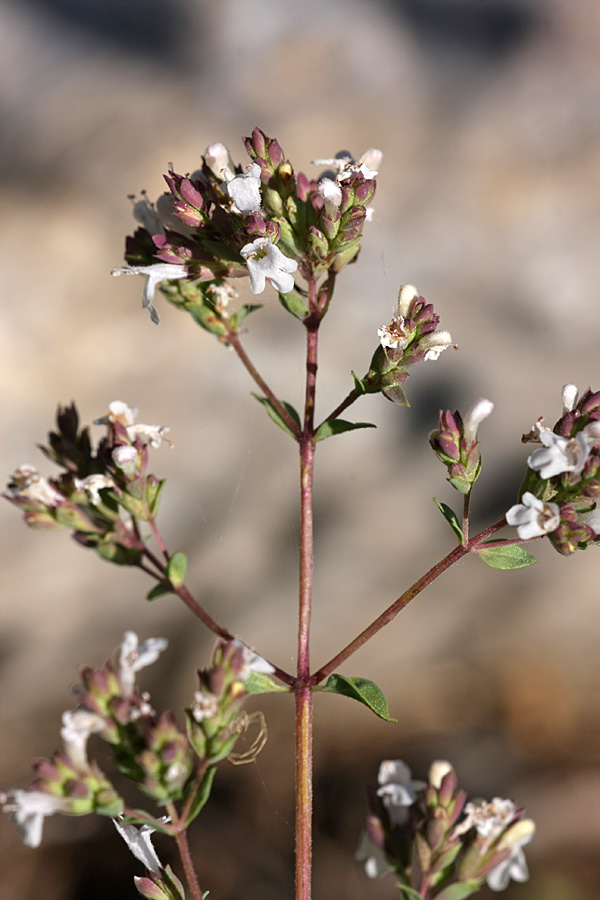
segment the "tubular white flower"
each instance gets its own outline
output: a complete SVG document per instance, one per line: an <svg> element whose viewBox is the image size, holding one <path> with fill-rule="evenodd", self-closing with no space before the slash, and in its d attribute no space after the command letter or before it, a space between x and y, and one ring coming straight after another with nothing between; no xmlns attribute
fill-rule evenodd
<svg viewBox="0 0 600 900"><path fill-rule="evenodd" d="M135 673L141 669L155 662L160 654L169 645L166 638L150 638L138 646L138 637L135 632L127 631L124 636L119 655L119 676L125 697L130 696L135 682Z"/></svg>
<svg viewBox="0 0 600 900"><path fill-rule="evenodd" d="M379 327L377 332L381 345L384 349L389 348L393 349L406 347L410 339L410 334L407 335L404 329L404 318L398 314L392 320L391 324Z"/></svg>
<svg viewBox="0 0 600 900"><path fill-rule="evenodd" d="M456 829L456 834L464 834L473 827L481 837L489 838L489 843L495 840L512 821L516 812L516 807L513 801L496 797L490 801L480 800L467 803L464 809L466 817Z"/></svg>
<svg viewBox="0 0 600 900"><path fill-rule="evenodd" d="M578 390L575 384L567 384L562 387L561 397L563 409L563 414L573 411L577 405Z"/></svg>
<svg viewBox="0 0 600 900"><path fill-rule="evenodd" d="M569 439L556 434L549 430L541 430L539 437L544 447L537 449L529 456L527 461L530 468L539 471L540 476L544 479L549 478L568 472L581 473L589 456L590 446L584 433L580 432L573 438Z"/></svg>
<svg viewBox="0 0 600 900"><path fill-rule="evenodd" d="M229 195L238 211L244 216L260 210L262 201L261 196L261 170L259 164L253 163L246 172L224 181L222 187Z"/></svg>
<svg viewBox="0 0 600 900"><path fill-rule="evenodd" d="M318 184L318 192L323 199L326 212L329 214L335 213L340 207L342 200L342 189L336 181L325 177L320 180Z"/></svg>
<svg viewBox="0 0 600 900"><path fill-rule="evenodd" d="M355 856L356 861L364 861L364 867L366 875L371 879L377 878L389 871L390 867L384 851L372 841L367 832L363 831Z"/></svg>
<svg viewBox="0 0 600 900"><path fill-rule="evenodd" d="M267 674L271 674L275 671L274 667L261 656L238 639L232 642L234 646L243 648L243 667L239 676L240 680L247 681L252 672Z"/></svg>
<svg viewBox="0 0 600 900"><path fill-rule="evenodd" d="M87 744L90 734L102 731L105 725L105 721L100 715L84 709L72 711L66 711L62 716L63 726L60 733L65 745L66 754L74 765L79 769L84 769L88 767L87 752Z"/></svg>
<svg viewBox="0 0 600 900"><path fill-rule="evenodd" d="M107 415L94 420L94 425L104 425L113 424L117 422L125 427L132 425L137 417L138 412L137 408L131 408L122 400L112 401L109 405L109 412Z"/></svg>
<svg viewBox="0 0 600 900"><path fill-rule="evenodd" d="M85 491L90 501L93 506L98 506L102 501L99 491L103 489L115 487L113 479L109 476L99 473L89 475L82 479L74 478L74 485L76 489Z"/></svg>
<svg viewBox="0 0 600 900"><path fill-rule="evenodd" d="M62 799L40 791L28 791L16 789L8 792L3 805L3 811L10 813L12 820L16 822L17 832L25 845L35 849L41 844L44 818L64 809L65 804Z"/></svg>
<svg viewBox="0 0 600 900"><path fill-rule="evenodd" d="M148 871L156 875L159 875L163 867L159 860L151 841L151 835L157 830L145 824L139 828L133 825L123 824L115 818L112 819L116 829L121 836L136 859L142 863Z"/></svg>
<svg viewBox="0 0 600 900"><path fill-rule="evenodd" d="M491 401L481 398L469 409L465 416L463 426L463 434L466 441L471 443L476 441L477 437L478 426L493 412L494 405Z"/></svg>
<svg viewBox="0 0 600 900"><path fill-rule="evenodd" d="M123 471L126 475L131 476L135 474L138 464L138 452L135 447L123 444L114 448L111 454L115 466Z"/></svg>
<svg viewBox="0 0 600 900"><path fill-rule="evenodd" d="M229 149L222 142L215 142L207 147L203 155L205 163L214 175L218 178L224 178L228 181L235 177L235 167Z"/></svg>
<svg viewBox="0 0 600 900"><path fill-rule="evenodd" d="M516 526L519 538L524 540L550 533L558 528L560 521L560 511L557 504L550 502L545 503L537 498L530 492L525 492L521 498L521 503L512 506L506 513L506 520L509 525Z"/></svg>
<svg viewBox="0 0 600 900"><path fill-rule="evenodd" d="M431 785L438 790L440 789L444 777L450 772L454 771L452 764L445 760L436 760L431 765L428 777Z"/></svg>
<svg viewBox="0 0 600 900"><path fill-rule="evenodd" d="M522 848L531 841L533 835L529 835L511 849L509 857L502 862L488 874L486 881L489 888L494 891L502 891L508 886L511 879L522 883L527 881L529 877L529 873L524 852Z"/></svg>
<svg viewBox="0 0 600 900"><path fill-rule="evenodd" d="M140 274L148 276L144 289L142 307L148 309L153 323L158 325L159 317L153 305L156 288L161 282L165 281L182 279L188 276L187 267L181 264L157 263L147 266L125 266L113 269L111 273L115 277L124 274Z"/></svg>
<svg viewBox="0 0 600 900"><path fill-rule="evenodd" d="M132 196L133 203L133 213L134 219L142 225L151 236L160 235L164 236L165 233L159 212L155 207L148 199L144 191L142 194L142 199L136 202Z"/></svg>
<svg viewBox="0 0 600 900"><path fill-rule="evenodd" d="M417 300L419 296L419 292L415 286L411 284L404 284L400 286L398 294L397 309L400 316L407 318L410 313L415 300Z"/></svg>
<svg viewBox="0 0 600 900"><path fill-rule="evenodd" d="M47 507L54 507L63 502L65 498L54 488L46 478L40 476L36 468L28 464L21 464L10 477L7 487L9 494L14 497L23 497L42 504Z"/></svg>
<svg viewBox="0 0 600 900"><path fill-rule="evenodd" d="M170 428L166 426L152 425L135 424L127 428L128 437L133 441L137 438L141 440L143 444L147 444L154 449L159 448L164 441L172 446L171 442L164 436L170 432Z"/></svg>
<svg viewBox="0 0 600 900"><path fill-rule="evenodd" d="M419 349L426 350L424 360L437 360L442 352L452 344L452 339L449 331L439 331L426 335L419 343Z"/></svg>
<svg viewBox="0 0 600 900"><path fill-rule="evenodd" d="M359 165L364 165L376 175L377 175L380 169L383 158L383 153L381 150L374 148L368 148L361 156L358 161Z"/></svg>
<svg viewBox="0 0 600 900"><path fill-rule="evenodd" d="M392 825L400 825L404 823L408 816L407 808L411 806L416 800L416 792L426 787L426 782L419 780L412 779L411 769L401 760L384 760L379 767L378 782L380 786L377 791L377 795L381 797L388 813Z"/></svg>
<svg viewBox="0 0 600 900"><path fill-rule="evenodd" d="M258 294L264 291L267 277L271 282L274 288L282 293L288 293L293 289L294 279L291 273L295 272L298 267L297 261L288 258L266 237L257 239L243 247L240 252L247 264L250 278L250 286L253 294Z"/></svg>

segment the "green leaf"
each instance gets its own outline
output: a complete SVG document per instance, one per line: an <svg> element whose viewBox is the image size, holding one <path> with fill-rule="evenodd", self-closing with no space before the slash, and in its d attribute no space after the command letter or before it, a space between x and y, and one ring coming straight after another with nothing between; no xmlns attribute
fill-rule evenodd
<svg viewBox="0 0 600 900"><path fill-rule="evenodd" d="M507 546L497 546L484 549L484 545L480 545L481 549L477 550L478 555L485 564L493 568L508 570L527 567L537 562L536 558L525 550L520 546L515 544L511 544Z"/></svg>
<svg viewBox="0 0 600 900"><path fill-rule="evenodd" d="M440 893L436 895L436 900L463 900L480 890L482 882L480 879L470 879L464 882L455 883L448 886Z"/></svg>
<svg viewBox="0 0 600 900"><path fill-rule="evenodd" d="M367 428L375 428L376 426L370 423L354 423L341 419L325 420L315 434L315 441L317 442L338 434L353 430Z"/></svg>
<svg viewBox="0 0 600 900"><path fill-rule="evenodd" d="M295 317L302 321L309 315L309 308L306 300L296 292L284 293L278 292L279 300L282 306Z"/></svg>
<svg viewBox="0 0 600 900"><path fill-rule="evenodd" d="M230 321L233 328L237 330L247 316L253 312L263 308L263 304L245 304L231 317Z"/></svg>
<svg viewBox="0 0 600 900"><path fill-rule="evenodd" d="M400 891L406 900L422 900L421 896L416 890L409 886L398 883L396 886Z"/></svg>
<svg viewBox="0 0 600 900"><path fill-rule="evenodd" d="M288 688L282 685L274 683L271 678L265 674L252 671L245 684L246 690L248 694L261 694L277 692L288 692Z"/></svg>
<svg viewBox="0 0 600 900"><path fill-rule="evenodd" d="M171 556L167 568L167 576L171 584L176 588L181 586L184 582L187 565L187 559L184 553L180 552L177 552Z"/></svg>
<svg viewBox="0 0 600 900"><path fill-rule="evenodd" d="M397 720L389 716L388 707L384 694L376 684L369 680L359 677L349 677L338 674L331 674L323 687L317 689L326 692L334 693L349 697L358 701L369 708L379 717L388 722L396 722Z"/></svg>
<svg viewBox="0 0 600 900"><path fill-rule="evenodd" d="M152 829L168 835L172 835L170 824L165 823L158 819L158 820L151 816L144 810L132 809L131 814L123 815L122 824L144 825L151 825Z"/></svg>
<svg viewBox="0 0 600 900"><path fill-rule="evenodd" d="M133 516L143 521L146 521L148 517L148 512L145 500L138 499L126 493L124 493L117 498L119 504Z"/></svg>
<svg viewBox="0 0 600 900"><path fill-rule="evenodd" d="M216 767L212 766L206 770L193 799L188 817L185 824L191 823L198 815L207 802L209 798L214 778L216 771ZM184 796L184 804L189 794L189 789ZM190 782L191 786L193 787L194 782Z"/></svg>
<svg viewBox="0 0 600 900"><path fill-rule="evenodd" d="M283 420L269 399L253 393L252 395L264 406L269 417L286 433L296 439L295 435L293 432ZM301 430L301 424L299 416L297 412L292 405L284 401L280 401L283 407L297 425Z"/></svg>
<svg viewBox="0 0 600 900"><path fill-rule="evenodd" d="M152 601L160 597L173 592L171 584L166 582L159 582L155 587L150 590L146 597L147 601Z"/></svg>
<svg viewBox="0 0 600 900"><path fill-rule="evenodd" d="M147 480L146 489L146 501L151 516L154 517L157 515L164 486L166 482L166 479L158 480L153 476L149 476Z"/></svg>
<svg viewBox="0 0 600 900"><path fill-rule="evenodd" d="M203 303L186 303L183 307L201 327L209 332L218 336L223 336L227 333L227 329L218 316L209 306Z"/></svg>
<svg viewBox="0 0 600 900"><path fill-rule="evenodd" d="M367 394L367 389L363 379L360 379L352 369L351 372L354 381L355 389L361 394Z"/></svg>
<svg viewBox="0 0 600 900"><path fill-rule="evenodd" d="M96 544L94 548L103 559L118 565L138 565L141 559L141 552L134 548L128 548L116 543L105 542Z"/></svg>
<svg viewBox="0 0 600 900"><path fill-rule="evenodd" d="M454 511L446 504L434 497L433 501L436 505L458 538L461 545L464 539L464 538L461 526L460 525L458 517Z"/></svg>

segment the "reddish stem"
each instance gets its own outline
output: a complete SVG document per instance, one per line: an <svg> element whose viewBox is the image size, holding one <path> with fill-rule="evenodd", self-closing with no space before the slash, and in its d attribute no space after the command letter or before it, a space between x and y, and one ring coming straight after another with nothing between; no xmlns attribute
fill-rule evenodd
<svg viewBox="0 0 600 900"><path fill-rule="evenodd" d="M199 884L192 860L188 842L185 824L181 818L177 815L176 809L173 803L167 803L166 807L173 824L173 833L176 841L188 886L193 900L202 900L202 891Z"/></svg>

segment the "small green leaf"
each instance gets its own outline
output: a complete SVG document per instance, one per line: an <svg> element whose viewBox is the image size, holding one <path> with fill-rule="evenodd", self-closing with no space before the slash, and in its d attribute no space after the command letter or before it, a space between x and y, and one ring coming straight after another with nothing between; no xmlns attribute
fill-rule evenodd
<svg viewBox="0 0 600 900"><path fill-rule="evenodd" d="M244 304L231 318L230 320L232 328L237 330L248 315L262 308L263 304Z"/></svg>
<svg viewBox="0 0 600 900"><path fill-rule="evenodd" d="M177 552L171 556L167 568L167 576L171 584L176 588L181 586L184 582L187 565L187 559L184 553L180 552Z"/></svg>
<svg viewBox="0 0 600 900"><path fill-rule="evenodd" d="M104 543L100 542L93 547L103 559L118 565L138 565L141 559L141 552L134 548L128 548L116 543L112 543L108 542Z"/></svg>
<svg viewBox="0 0 600 900"><path fill-rule="evenodd" d="M436 900L464 900L481 889L481 879L470 879L466 881L452 884L447 887L440 893L436 895Z"/></svg>
<svg viewBox="0 0 600 900"><path fill-rule="evenodd" d="M124 493L117 498L119 504L133 516L143 521L147 520L148 516L147 506L145 500L138 499L126 493Z"/></svg>
<svg viewBox="0 0 600 900"><path fill-rule="evenodd" d="M367 428L375 428L376 426L370 423L354 423L341 419L325 420L315 434L315 441L317 442L338 434L353 430Z"/></svg>
<svg viewBox="0 0 600 900"><path fill-rule="evenodd" d="M283 431L291 436L295 439L296 437L293 432L283 420L269 399L256 394L252 394L265 408L268 415ZM301 425L299 415L292 405L284 401L280 401L282 406L301 430Z"/></svg>
<svg viewBox="0 0 600 900"><path fill-rule="evenodd" d="M460 543L462 544L464 537L458 518L455 512L446 504L434 497L433 501L436 505L458 538Z"/></svg>
<svg viewBox="0 0 600 900"><path fill-rule="evenodd" d="M158 820L151 816L144 810L133 809L130 814L124 815L121 824L146 825L151 825L152 829L168 835L173 835L170 824L165 823L158 819Z"/></svg>
<svg viewBox="0 0 600 900"><path fill-rule="evenodd" d="M218 336L223 336L227 333L227 329L218 316L209 306L203 303L187 303L182 306L201 327L209 332Z"/></svg>
<svg viewBox="0 0 600 900"><path fill-rule="evenodd" d="M166 481L165 479L159 480L153 476L149 476L146 485L146 501L151 516L154 517L157 515L160 503L162 492Z"/></svg>
<svg viewBox="0 0 600 900"><path fill-rule="evenodd" d="M173 592L171 584L166 582L159 582L155 587L150 590L146 597L147 601L152 601L160 597Z"/></svg>
<svg viewBox="0 0 600 900"><path fill-rule="evenodd" d="M261 694L277 692L288 692L288 688L282 685L274 683L271 678L265 674L252 671L245 684L246 690L248 694Z"/></svg>
<svg viewBox="0 0 600 900"><path fill-rule="evenodd" d="M349 697L358 701L369 708L378 716L388 722L396 722L397 720L389 716L388 707L384 694L376 684L369 680L359 677L349 677L338 674L331 674L323 687L317 689L326 692L334 693Z"/></svg>
<svg viewBox="0 0 600 900"><path fill-rule="evenodd" d="M197 816L205 805L209 798L214 778L216 771L216 767L212 766L206 770L198 788L196 792L186 821L186 825L192 822ZM184 803L187 798L189 789L184 796ZM193 786L193 782L189 783Z"/></svg>
<svg viewBox="0 0 600 900"><path fill-rule="evenodd" d="M497 546L484 549L485 545L479 545L482 547L477 552L482 561L487 565L494 568L507 570L527 567L537 562L536 558L525 550L520 546L515 544L511 544L507 546Z"/></svg>
<svg viewBox="0 0 600 900"><path fill-rule="evenodd" d="M354 381L355 389L361 394L367 394L367 389L363 379L360 379L352 369L351 372Z"/></svg>
<svg viewBox="0 0 600 900"><path fill-rule="evenodd" d="M398 883L396 886L402 894L406 900L422 900L421 896L416 890L409 886Z"/></svg>
<svg viewBox="0 0 600 900"><path fill-rule="evenodd" d="M279 300L282 306L295 317L302 321L309 315L309 308L306 300L296 292L284 293L279 292Z"/></svg>

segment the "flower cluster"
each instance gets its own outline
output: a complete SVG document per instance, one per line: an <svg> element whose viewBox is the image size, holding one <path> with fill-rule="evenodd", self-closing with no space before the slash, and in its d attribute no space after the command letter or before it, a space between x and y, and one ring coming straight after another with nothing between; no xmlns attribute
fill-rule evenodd
<svg viewBox="0 0 600 900"><path fill-rule="evenodd" d="M435 313L432 305L427 303L414 286L406 283L400 287L396 312L393 317L391 323L378 329L379 345L371 361L369 372L360 383L361 391L367 393L381 392L394 403L405 406L409 405L403 386L409 375L409 368L422 361L437 360L442 352L452 344L452 339L448 331L436 331L440 317Z"/></svg>
<svg viewBox="0 0 600 900"><path fill-rule="evenodd" d="M511 879L524 882L529 876L522 847L531 840L535 830L534 822L524 818L523 810L517 810L512 801L495 798L490 802L480 801L466 803L466 793L458 788L456 775L451 765L445 761L433 762L427 782L412 779L410 769L401 760L386 760L381 764L378 777L379 787L368 794L369 812L357 856L365 865L366 874L373 879L391 870L399 880L398 887L408 898L418 894L429 899L448 900L453 897L465 898L479 890L485 880L492 890L504 890Z"/></svg>
<svg viewBox="0 0 600 900"><path fill-rule="evenodd" d="M69 529L78 543L95 549L103 558L119 564L138 565L142 559L142 544L134 520L146 522L157 515L163 483L147 471L150 448L158 448L165 441L169 429L163 426L136 423L137 411L121 401L114 401L109 406L108 414L96 420L95 424L107 426L106 435L93 448L88 428L79 429L79 418L75 405L59 407L57 414L57 430L49 434L49 446L41 448L47 457L60 466L63 472L58 476L47 480L32 465L21 465L11 476L4 496L23 511L26 524L32 527L46 529Z"/></svg>
<svg viewBox="0 0 600 900"><path fill-rule="evenodd" d="M596 513L596 503L600 493L600 392L585 391L579 398L575 385L565 385L562 390L563 414L552 429L545 426L541 417L524 437L522 441L542 444L528 456L528 471L519 493L520 502L512 506L505 515L507 523L516 527L520 538L527 539L548 535L553 546L562 554L569 555L579 548L583 549L591 542L599 542L600 522Z"/></svg>
<svg viewBox="0 0 600 900"><path fill-rule="evenodd" d="M213 290L227 286L227 279L249 276L252 294L262 294L268 281L283 295L293 292L295 272L308 280L329 271L336 274L357 255L368 206L375 192L377 171L382 154L370 149L357 164L348 157L317 161L334 165L333 178L310 179L302 173L295 174L279 143L257 128L243 141L251 161L247 168L234 164L229 150L221 143L211 144L204 153L201 168L187 176L170 171L165 177L169 189L153 206L144 195L133 205L134 218L142 225L126 242L127 265L113 270L113 275L138 274L147 276L142 302L156 324L159 320L154 304L156 286L163 284L163 294L175 305L188 311L200 325L225 340L253 307L245 306L233 317L215 305Z"/></svg>
<svg viewBox="0 0 600 900"><path fill-rule="evenodd" d="M493 402L481 398L470 408L463 419L458 411L453 412L440 410L439 417L439 427L430 433L429 440L435 454L448 469L448 480L455 489L464 494L469 494L481 471L481 460L478 437L478 426L493 412Z"/></svg>

